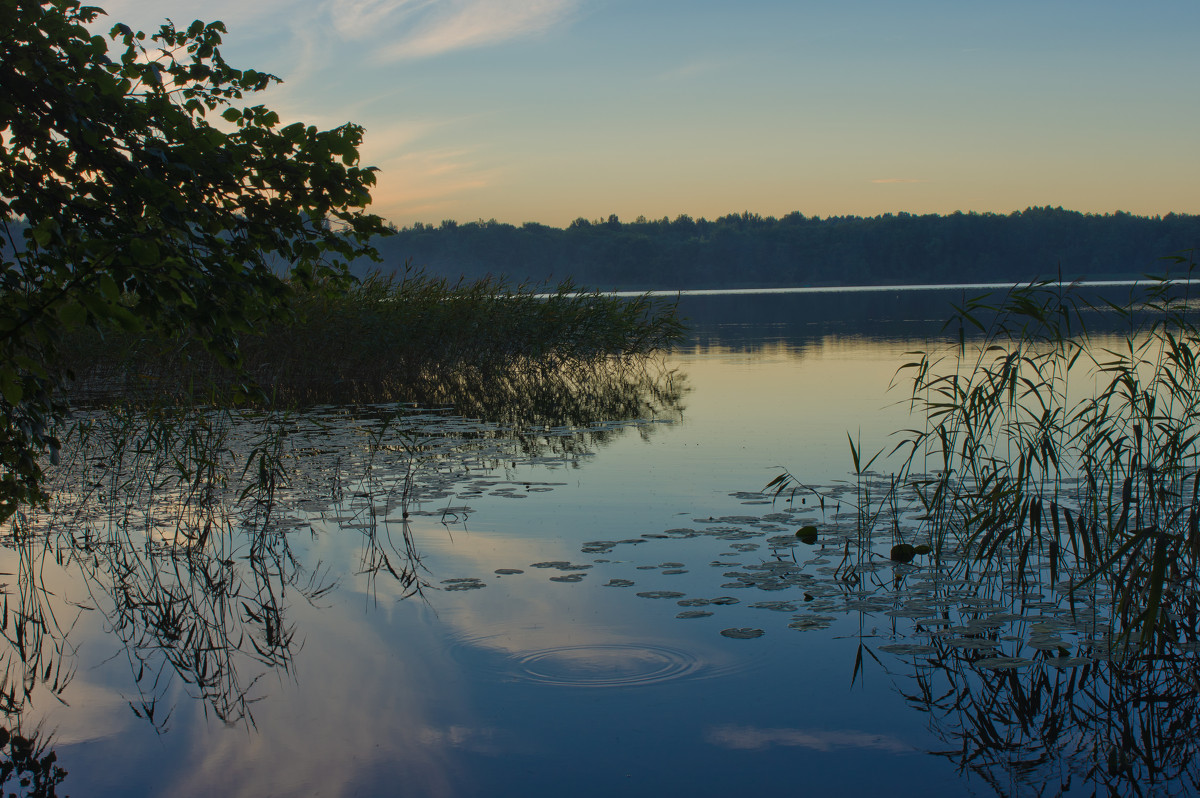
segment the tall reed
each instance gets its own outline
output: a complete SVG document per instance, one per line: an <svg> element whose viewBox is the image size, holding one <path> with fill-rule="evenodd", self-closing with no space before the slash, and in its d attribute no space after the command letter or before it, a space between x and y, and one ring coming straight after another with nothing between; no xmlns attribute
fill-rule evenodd
<svg viewBox="0 0 1200 798"><path fill-rule="evenodd" d="M1155 279L1141 300L1095 306L1082 299L1077 287L1045 282L1017 288L995 302L986 296L965 301L952 320L965 333L954 353L924 354L901 369L912 373L911 408L925 426L908 431L901 446L909 450L903 474L926 508L931 537L940 552L950 540L982 561L996 559L1003 548L1018 553L1019 579L1026 569L1047 568L1051 584L1060 573L1080 585L1102 578L1116 584L1114 613L1127 634L1136 633L1140 644L1162 643L1182 633L1194 636L1195 588L1200 549L1197 519L1200 491L1196 424L1200 411L1200 333L1195 324L1189 293L1193 262L1180 259L1184 279ZM1101 340L1090 331L1100 309L1117 321L1122 334ZM968 345L965 331L976 330L982 337Z"/></svg>
<svg viewBox="0 0 1200 798"><path fill-rule="evenodd" d="M1151 280L1123 303L1088 301L1078 285L1047 281L1016 287L1002 295L965 298L946 326L959 337L955 345L918 353L897 372L910 383L906 402L917 425L899 432L900 441L891 452L902 456L889 485L873 498L859 494L860 536L869 550L871 529L883 518L895 519L898 497L917 508L921 520L906 534L929 545L934 562L967 554L968 562L1022 584L1031 577L1068 585L1071 596L1102 583L1111 588L1113 620L1126 643L1155 648L1200 638L1200 426L1200 340L1190 288L1195 262L1183 257L1171 259L1176 273ZM806 488L786 472L767 486L777 494ZM858 482L862 484L861 448L851 445ZM893 543L901 531L893 519Z"/></svg>
<svg viewBox="0 0 1200 798"><path fill-rule="evenodd" d="M393 277L369 276L347 290L302 290L292 295L290 323L261 327L239 342L243 372L225 371L193 341L151 339L117 331L81 337L70 346L73 356L66 365L76 377L80 396L142 400L195 401L215 390L222 397L240 392L239 381L247 379L259 388L258 401L280 407L320 403L407 401L426 403L429 386L462 379L479 384L492 379L527 379L548 373L630 364L672 348L682 338L683 328L672 303L645 297L626 298L579 291L568 281L547 294L538 286L510 286L494 278L459 284L408 269Z"/></svg>

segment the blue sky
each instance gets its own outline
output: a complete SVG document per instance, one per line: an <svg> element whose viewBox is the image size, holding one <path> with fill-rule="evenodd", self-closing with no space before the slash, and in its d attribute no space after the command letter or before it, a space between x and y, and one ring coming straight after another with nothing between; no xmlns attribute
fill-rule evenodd
<svg viewBox="0 0 1200 798"><path fill-rule="evenodd" d="M577 217L712 217L735 212L820 215L1017 210L1046 203L1089 212L1200 213L1200 47L1200 2L898 2L894 0L690 1L663 0L209 0L203 4L178 0L101 2L111 18L151 31L166 16L182 26L195 18L224 20L230 29L223 52L234 65L271 71L286 81L260 99L286 118L328 127L354 120L368 129L363 161L381 167L374 210L397 224L484 219L564 225Z"/></svg>

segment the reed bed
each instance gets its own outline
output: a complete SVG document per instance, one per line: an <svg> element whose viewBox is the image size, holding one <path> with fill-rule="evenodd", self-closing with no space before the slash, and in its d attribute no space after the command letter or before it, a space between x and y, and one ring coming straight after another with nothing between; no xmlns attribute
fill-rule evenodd
<svg viewBox="0 0 1200 798"><path fill-rule="evenodd" d="M0 651L0 713L17 716L35 690L60 693L71 679L70 614L79 614L44 586L46 567L80 571L90 598L128 655L137 692L132 711L162 729L171 721L170 687L178 678L213 716L227 723L253 723L252 704L261 696L258 681L265 673L292 674L297 602L319 603L338 580L364 580L362 589L398 599L421 595L428 584L410 523L463 525L472 508L452 501L480 482L492 485L496 468L538 463L562 468L577 464L603 442L634 427L644 434L657 427L646 418L678 418L682 381L647 368L636 372L573 372L575 381L545 377L507 383L512 390L487 394L485 409L497 420L481 421L444 409L419 408L407 403L311 406L299 411L194 405L116 403L76 411L63 437L60 459L47 469L47 502L25 507L0 523L0 545L19 554L12 611L6 598L0 624L12 645ZM326 534L362 540L358 572L333 576L321 563L306 562L308 542ZM459 385L446 398L473 397L480 387Z"/></svg>
<svg viewBox="0 0 1200 798"><path fill-rule="evenodd" d="M303 541L313 535L347 533L362 536L360 576L375 590L400 598L422 594L427 580L411 536L410 517L426 516L447 526L463 522L471 508L447 504L457 490L501 463L536 462L572 463L637 419L678 418L685 384L657 358L683 335L672 304L577 292L569 283L548 294L528 285L511 288L495 280L456 285L408 270L395 279L372 276L347 289L296 291L283 324L255 325L238 343L240 363L229 369L194 340L166 339L128 330L82 331L61 342L68 387L58 450L45 466L45 501L28 503L0 522L0 546L19 551L18 606L3 605L0 619L12 645L0 654L0 713L17 717L35 689L61 693L71 678L70 624L55 617L56 598L44 587L44 567L79 568L95 605L125 647L136 687L132 711L163 729L171 719L170 686L175 677L220 721L250 724L262 674L291 674L295 640L295 601L317 602L335 585L326 568L302 562Z"/></svg>
<svg viewBox="0 0 1200 798"><path fill-rule="evenodd" d="M1200 448L1200 344L1190 280L1195 264L1183 258L1174 261L1183 273L1154 280L1143 295L1120 304L1091 304L1074 285L1047 282L1018 287L999 297L981 296L964 300L947 326L960 332L957 346L915 354L897 373L910 381L907 402L917 425L899 433L901 463L891 478L863 482L869 465L859 445L850 447L858 480L859 549L873 551L885 530L893 558L905 559L927 551L935 562L966 555L972 568L998 573L1015 584L1042 577L1053 588L1065 580L1072 597L1101 581L1111 588L1111 615L1124 640L1154 650L1200 638ZM778 495L805 489L791 474L782 474L767 487ZM1098 313L1120 334L1094 334ZM905 528L895 521L904 511L915 512L918 522Z"/></svg>
<svg viewBox="0 0 1200 798"><path fill-rule="evenodd" d="M298 292L291 298L289 322L281 325L256 325L239 343L241 370L226 370L193 341L164 340L115 332L70 341L68 368L75 374L78 397L107 400L192 402L210 396L246 395L242 382L258 387L248 395L259 404L288 407L325 403L360 403L406 401L428 404L443 384L534 380L553 374L579 382L598 369L624 369L672 348L684 335L673 304L645 297L623 298L579 291L568 282L547 293L539 286L511 286L493 279L457 284L408 269L397 277L369 276L347 290Z"/></svg>

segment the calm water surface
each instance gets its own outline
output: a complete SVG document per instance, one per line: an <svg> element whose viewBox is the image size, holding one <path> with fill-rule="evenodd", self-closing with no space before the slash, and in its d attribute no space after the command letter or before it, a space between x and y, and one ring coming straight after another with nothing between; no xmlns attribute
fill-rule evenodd
<svg viewBox="0 0 1200 798"><path fill-rule="evenodd" d="M833 527L853 496L836 490L849 471L848 432L872 454L909 421L901 390L887 391L906 353L939 339L945 303L960 293L689 297L682 308L696 323L692 342L669 359L679 396L640 418L612 418L586 432L553 429L517 445L499 431L434 418L402 440L347 432L303 438L325 465L293 485L297 503L276 514L281 533L258 547L232 533L212 562L114 555L115 543L88 545L76 521L75 551L64 554L61 538L33 561L5 548L10 614L17 613L19 575L37 567L44 592L20 603L47 607L44 653L17 722L26 736L37 729L67 773L58 794L115 795L733 796L766 790L805 795L949 795L1092 794L1108 773L1113 734L1088 728L1108 716L1095 708L1119 696L1102 675L1048 661L1036 624L1065 626L1050 603L949 584L940 604L920 605L920 568L881 561L852 584L839 579L840 543L831 535L810 546L795 540L799 526ZM989 619L995 648L1034 660L1030 666L999 671L970 665L991 649L937 644L946 629ZM781 468L832 491L829 504L769 502L757 493ZM7 677L19 700L23 680L12 624ZM403 481L414 441L430 441L416 482ZM1072 681L1090 687L1080 713L1067 712ZM202 628L162 618L166 614L210 618ZM392 440L366 460L369 440ZM56 697L60 671L71 677ZM1162 791L1188 792L1179 780Z"/></svg>

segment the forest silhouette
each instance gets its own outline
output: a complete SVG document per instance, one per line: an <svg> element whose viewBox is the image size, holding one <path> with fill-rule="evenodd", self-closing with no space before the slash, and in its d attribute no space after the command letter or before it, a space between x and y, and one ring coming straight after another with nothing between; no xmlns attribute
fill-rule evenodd
<svg viewBox="0 0 1200 798"><path fill-rule="evenodd" d="M563 229L530 222L519 226L489 220L463 223L446 220L439 225L413 224L377 244L386 264L398 266L406 262L442 277L473 279L487 275L537 283L569 279L592 288L619 290L890 284L950 284L968 282L1022 282L1058 276L1098 280L1127 279L1166 271L1162 257L1194 248L1200 241L1200 216L1175 214L1147 217L1128 213L1088 214L1046 206L1009 214L969 213L915 215L902 213L873 216L807 217L797 211L779 218L747 213L726 215L711 221L682 215L672 219L621 221L615 215L596 221L579 218Z"/></svg>

